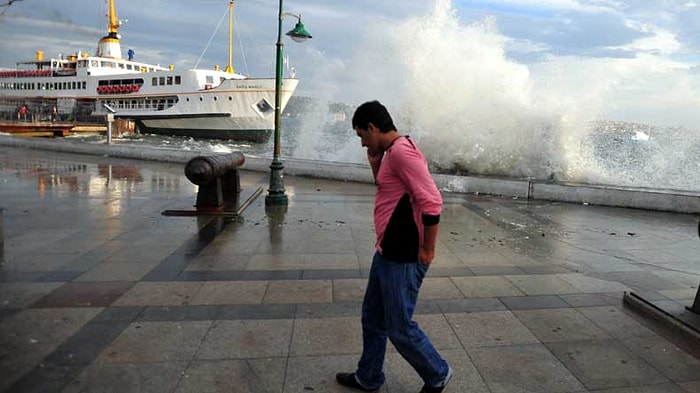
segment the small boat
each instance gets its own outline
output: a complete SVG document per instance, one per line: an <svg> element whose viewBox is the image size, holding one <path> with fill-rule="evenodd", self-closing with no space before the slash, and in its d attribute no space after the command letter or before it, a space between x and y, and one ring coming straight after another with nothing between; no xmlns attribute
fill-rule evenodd
<svg viewBox="0 0 700 393"><path fill-rule="evenodd" d="M47 119L57 112L63 121L88 122L104 122L107 113L113 113L116 118L134 120L139 132L181 136L266 142L274 130L275 78L253 78L233 72L231 52L232 44L229 34L229 62L226 68L176 70L173 66L166 67L134 61L131 50L126 59L122 57L118 30L121 25L116 13L115 0L109 0L108 24L107 35L100 39L94 56L81 51L66 57L44 59L42 51L37 51L35 60L16 63L15 69L0 69L0 120L39 121ZM298 83L297 78L282 78L280 110L284 110ZM233 0L229 0L229 25L233 23ZM24 113L20 116L22 106Z"/></svg>

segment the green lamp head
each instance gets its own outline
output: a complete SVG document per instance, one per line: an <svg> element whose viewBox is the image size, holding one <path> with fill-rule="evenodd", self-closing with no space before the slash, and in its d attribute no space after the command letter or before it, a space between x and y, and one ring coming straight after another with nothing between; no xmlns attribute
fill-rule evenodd
<svg viewBox="0 0 700 393"><path fill-rule="evenodd" d="M307 39L312 38L311 34L306 30L303 24L300 19L299 19L294 28L285 34L292 38L296 42L302 42Z"/></svg>

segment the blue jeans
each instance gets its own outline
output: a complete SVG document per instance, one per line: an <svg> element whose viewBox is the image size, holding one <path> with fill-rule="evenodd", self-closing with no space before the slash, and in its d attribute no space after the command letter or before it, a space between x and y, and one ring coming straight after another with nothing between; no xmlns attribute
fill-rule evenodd
<svg viewBox="0 0 700 393"><path fill-rule="evenodd" d="M384 258L377 252L374 256L362 308L363 352L356 373L357 381L368 389L378 389L385 381L383 368L388 338L397 350L410 364L428 386L440 386L447 376L449 368L447 362L443 359L417 324L412 318L421 285L429 266L417 262L403 263L394 262Z"/></svg>

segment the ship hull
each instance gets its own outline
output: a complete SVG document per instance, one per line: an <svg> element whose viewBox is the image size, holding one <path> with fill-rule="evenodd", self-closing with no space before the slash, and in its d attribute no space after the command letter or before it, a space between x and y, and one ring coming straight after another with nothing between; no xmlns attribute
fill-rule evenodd
<svg viewBox="0 0 700 393"><path fill-rule="evenodd" d="M255 118L234 118L230 116L215 114L208 115L170 116L159 118L143 118L137 119L137 126L140 133L191 137L195 138L246 141L261 143L269 140L274 126Z"/></svg>

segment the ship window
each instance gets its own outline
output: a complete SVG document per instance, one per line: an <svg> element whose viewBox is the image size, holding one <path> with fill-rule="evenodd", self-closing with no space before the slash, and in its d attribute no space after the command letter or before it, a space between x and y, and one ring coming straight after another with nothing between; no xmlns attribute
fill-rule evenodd
<svg viewBox="0 0 700 393"><path fill-rule="evenodd" d="M127 70L132 70L132 66L131 64L127 64L126 67Z"/></svg>
<svg viewBox="0 0 700 393"><path fill-rule="evenodd" d="M86 89L86 81L83 81L82 84L82 89Z"/></svg>
<svg viewBox="0 0 700 393"><path fill-rule="evenodd" d="M152 80L152 85L155 86L157 85L157 77L153 77Z"/></svg>
<svg viewBox="0 0 700 393"><path fill-rule="evenodd" d="M100 64L99 63L97 60L92 60L91 62L91 66L96 67Z"/></svg>
<svg viewBox="0 0 700 393"><path fill-rule="evenodd" d="M159 77L159 84L161 85L165 85L165 77Z"/></svg>
<svg viewBox="0 0 700 393"><path fill-rule="evenodd" d="M175 83L176 85L180 85L181 83L181 77L180 75L176 75L175 78Z"/></svg>
<svg viewBox="0 0 700 393"><path fill-rule="evenodd" d="M72 89L74 89L75 90L77 86L76 87L76 82L72 82Z"/></svg>
<svg viewBox="0 0 700 393"><path fill-rule="evenodd" d="M214 101L217 101L219 99L215 96L213 97Z"/></svg>
<svg viewBox="0 0 700 393"><path fill-rule="evenodd" d="M168 76L167 79L167 85L172 85L173 83L173 78L172 76Z"/></svg>
<svg viewBox="0 0 700 393"><path fill-rule="evenodd" d="M258 113L260 117L264 117L269 114L273 111L273 108L268 101L264 98L262 98L257 102L251 105L254 110Z"/></svg>
<svg viewBox="0 0 700 393"><path fill-rule="evenodd" d="M232 101L232 97L230 96L228 97L229 101Z"/></svg>
<svg viewBox="0 0 700 393"><path fill-rule="evenodd" d="M207 75L206 78L206 83L211 84L213 84L214 80L214 77L211 75Z"/></svg>
<svg viewBox="0 0 700 393"><path fill-rule="evenodd" d="M118 63L118 67L121 69L124 69L125 67L126 66L122 63Z"/></svg>

